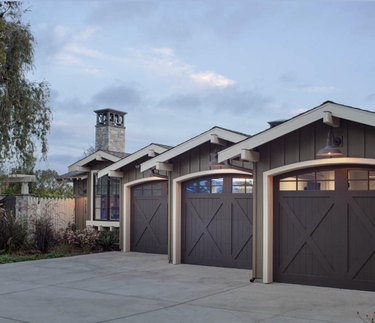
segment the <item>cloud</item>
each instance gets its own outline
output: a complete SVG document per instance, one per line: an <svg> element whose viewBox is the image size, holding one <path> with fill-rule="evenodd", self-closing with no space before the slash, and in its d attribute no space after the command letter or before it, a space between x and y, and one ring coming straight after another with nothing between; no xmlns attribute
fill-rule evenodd
<svg viewBox="0 0 375 323"><path fill-rule="evenodd" d="M186 111L198 113L203 112L213 115L218 115L241 114L244 116L250 116L261 109L271 109L272 105L272 99L263 95L259 92L247 89L243 90L235 86L228 88L213 88L208 90L204 90L192 92L176 93L162 99L156 104L156 109L158 109L162 112L173 111Z"/></svg>
<svg viewBox="0 0 375 323"><path fill-rule="evenodd" d="M151 50L139 53L138 59L140 60L140 64L151 70L157 72L160 76L171 77L175 77L185 84L190 82L193 85L203 87L226 88L234 85L235 81L213 71L200 71L197 67L182 61L176 56L172 48L151 48Z"/></svg>
<svg viewBox="0 0 375 323"><path fill-rule="evenodd" d="M214 87L225 88L234 85L234 81L221 75L215 73L211 71L210 71L205 72L193 73L190 75L192 79L198 83L210 86L210 87Z"/></svg>
<svg viewBox="0 0 375 323"><path fill-rule="evenodd" d="M279 77L279 81L287 87L287 90L292 91L321 94L334 92L338 90L338 88L332 85L327 85L315 84L311 82L304 81L293 72L290 71L283 74Z"/></svg>
<svg viewBox="0 0 375 323"><path fill-rule="evenodd" d="M139 107L143 101L141 91L139 86L133 83L123 84L111 86L107 87L92 97L92 104L97 106L110 107L119 109L123 109L125 107Z"/></svg>
<svg viewBox="0 0 375 323"><path fill-rule="evenodd" d="M192 93L185 93L183 94L174 94L166 98L164 98L159 102L157 103L157 107L158 109L175 110L182 111L180 110L189 111L198 111L202 105L201 98L199 95Z"/></svg>
<svg viewBox="0 0 375 323"><path fill-rule="evenodd" d="M109 2L98 2L88 17L88 22L91 23L109 24L112 25L116 23L120 23L123 24L127 22L132 22L137 19L147 20L155 10L157 7L157 2L145 1L131 1L113 0Z"/></svg>
<svg viewBox="0 0 375 323"><path fill-rule="evenodd" d="M375 93L372 93L366 96L366 101L373 102L375 101Z"/></svg>

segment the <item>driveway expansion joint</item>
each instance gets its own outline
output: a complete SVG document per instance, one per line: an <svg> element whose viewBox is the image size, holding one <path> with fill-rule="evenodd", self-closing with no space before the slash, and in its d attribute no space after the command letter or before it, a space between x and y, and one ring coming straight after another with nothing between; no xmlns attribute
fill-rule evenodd
<svg viewBox="0 0 375 323"><path fill-rule="evenodd" d="M218 295L248 286L249 284L248 282L246 285L233 287L234 288L227 289L214 293L213 293L199 297L185 301L174 304L173 304L155 309L136 313L119 317L114 318L106 320L102 320L94 323L105 323L121 319L124 319L133 317L145 314L156 312L166 309L176 307L182 305L193 305L188 303L209 297ZM147 299L149 298L145 298L143 299Z"/></svg>

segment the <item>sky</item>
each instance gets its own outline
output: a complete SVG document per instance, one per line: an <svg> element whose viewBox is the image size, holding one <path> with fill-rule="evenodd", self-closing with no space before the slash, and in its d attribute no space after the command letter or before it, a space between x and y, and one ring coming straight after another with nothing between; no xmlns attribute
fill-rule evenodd
<svg viewBox="0 0 375 323"><path fill-rule="evenodd" d="M126 133L126 152L132 153L151 143L158 143L174 146L215 126L219 126L251 135L268 128L267 121L286 119L329 100L375 112L375 0L143 0L24 0L24 7L29 9L23 17L24 23L29 23L36 41L34 70L29 76L30 81L47 81L51 90L52 126L49 138L49 151L47 160L38 162L37 168L56 169L60 174L67 172L68 166L83 157L84 152L95 144L95 110L109 108L128 112L125 119Z"/></svg>

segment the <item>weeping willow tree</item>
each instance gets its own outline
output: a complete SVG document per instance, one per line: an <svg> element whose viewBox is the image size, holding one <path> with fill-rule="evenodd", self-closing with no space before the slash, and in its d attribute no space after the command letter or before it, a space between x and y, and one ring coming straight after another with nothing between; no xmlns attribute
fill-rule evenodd
<svg viewBox="0 0 375 323"><path fill-rule="evenodd" d="M34 48L35 42L29 26L21 21L23 11L21 2L11 1L0 1L0 166L10 161L18 168L31 171L35 164L35 154L40 151L42 158L46 157L48 148L47 136L50 130L51 112L49 105L49 86L44 82L31 82L27 77L33 68Z"/></svg>

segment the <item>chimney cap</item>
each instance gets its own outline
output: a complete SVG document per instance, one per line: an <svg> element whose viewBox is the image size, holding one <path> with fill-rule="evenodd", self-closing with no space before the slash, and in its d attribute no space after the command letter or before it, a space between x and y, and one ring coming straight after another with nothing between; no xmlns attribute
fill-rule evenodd
<svg viewBox="0 0 375 323"><path fill-rule="evenodd" d="M123 116L127 114L127 112L122 111L109 108L105 109L94 110L94 112L98 114L102 113L109 112L115 113Z"/></svg>

